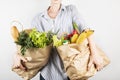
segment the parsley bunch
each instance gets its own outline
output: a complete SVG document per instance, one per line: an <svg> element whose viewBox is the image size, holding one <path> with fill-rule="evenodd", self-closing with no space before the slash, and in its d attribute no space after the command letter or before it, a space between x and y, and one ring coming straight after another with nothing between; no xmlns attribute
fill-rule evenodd
<svg viewBox="0 0 120 80"><path fill-rule="evenodd" d="M15 43L21 46L21 50L20 48L22 55L24 55L27 49L35 47L30 37L29 38L29 34L24 31L23 31L19 33L19 35L18 39Z"/></svg>

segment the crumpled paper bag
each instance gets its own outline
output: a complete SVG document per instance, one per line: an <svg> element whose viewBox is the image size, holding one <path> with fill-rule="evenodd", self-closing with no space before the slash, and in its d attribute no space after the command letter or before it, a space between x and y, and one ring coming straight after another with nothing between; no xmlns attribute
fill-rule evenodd
<svg viewBox="0 0 120 80"><path fill-rule="evenodd" d="M50 54L52 47L52 45L48 45L50 46L46 46L45 48L34 48L28 49L25 53L25 55L23 55L24 57L29 59L29 61L25 63L24 64L27 69L27 71L22 70L19 68L12 68L12 72L13 70L15 72L25 80L29 80L35 76L39 71L41 69L46 65L49 59ZM21 56L22 54L20 52L20 46L16 47L18 48L18 52Z"/></svg>
<svg viewBox="0 0 120 80"><path fill-rule="evenodd" d="M93 63L92 67L88 70L87 68L88 64L88 63L90 59L90 51L87 39L81 44L67 44L57 47L57 50L59 54L59 57L60 55L62 62L63 60L64 68L67 74L70 79L71 80L82 80L86 79L85 80L94 75L95 75L95 74L97 71ZM98 51L98 54L102 57L103 61L103 65L104 67L110 63L110 60L109 59L101 49L97 46L96 47Z"/></svg>

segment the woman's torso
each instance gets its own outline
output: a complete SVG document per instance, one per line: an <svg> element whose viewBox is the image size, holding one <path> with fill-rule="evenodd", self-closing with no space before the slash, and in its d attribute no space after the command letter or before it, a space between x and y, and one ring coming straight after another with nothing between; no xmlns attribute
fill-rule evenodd
<svg viewBox="0 0 120 80"><path fill-rule="evenodd" d="M71 33L73 29L72 24L73 20L72 22L72 5L66 6L62 5L60 10L56 18L54 19L52 19L48 16L47 11L47 10L39 14L35 17L33 21L32 26L36 27L39 31L44 31L46 32L52 30L50 31L55 32L59 31L58 34L58 36L62 36L59 34L67 33ZM63 64L56 50L54 48L51 53L51 55L48 63L41 71L42 76L46 79L44 80L68 80L67 76L64 70Z"/></svg>

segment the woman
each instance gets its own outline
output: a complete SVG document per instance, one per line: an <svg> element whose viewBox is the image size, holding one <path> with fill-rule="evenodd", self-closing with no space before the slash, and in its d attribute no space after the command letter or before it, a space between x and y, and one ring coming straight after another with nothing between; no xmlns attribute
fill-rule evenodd
<svg viewBox="0 0 120 80"><path fill-rule="evenodd" d="M64 32L67 33L71 33L73 30L72 23L75 22L79 27L80 31L87 30L87 28L81 17L79 15L75 6L71 5L65 6L61 4L61 0L51 0L51 3L49 8L45 11L39 14L34 18L32 23L32 27L36 27L38 30L39 31L43 31L41 32L52 30L53 32L57 32L59 29L58 35L64 33ZM67 80L69 79L65 73L62 61L60 59L57 53L57 50L56 52L54 48L51 53L50 58L48 64L39 72L41 72L40 75L40 80ZM102 63L102 59L98 56L94 47L95 47L94 40L93 42L92 37L91 35L88 39L90 45L91 53L91 59L89 63L88 68L88 70L92 63L96 64L98 70L100 70L102 68L101 63ZM21 60L22 61L26 62L27 60L21 56L17 54L16 54L14 58L14 67L18 67L24 70L25 70L25 67L21 64Z"/></svg>

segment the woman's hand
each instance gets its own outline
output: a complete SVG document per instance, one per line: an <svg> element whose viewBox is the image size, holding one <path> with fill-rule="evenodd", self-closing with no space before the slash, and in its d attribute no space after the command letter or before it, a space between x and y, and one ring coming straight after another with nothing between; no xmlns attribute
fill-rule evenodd
<svg viewBox="0 0 120 80"><path fill-rule="evenodd" d="M13 68L19 68L23 70L26 70L25 66L23 66L22 62L27 62L27 59L22 56L18 54L15 54L13 58Z"/></svg>
<svg viewBox="0 0 120 80"><path fill-rule="evenodd" d="M103 67L102 63L103 65L103 59L99 56L101 55L96 54L92 55L93 57L93 63L95 64L96 68L98 71L102 69Z"/></svg>
<svg viewBox="0 0 120 80"><path fill-rule="evenodd" d="M99 56L101 55L95 54L94 55L90 55L90 60L88 66L88 71L93 64L96 66L97 71L100 71L103 67L102 63L103 65L103 59Z"/></svg>

